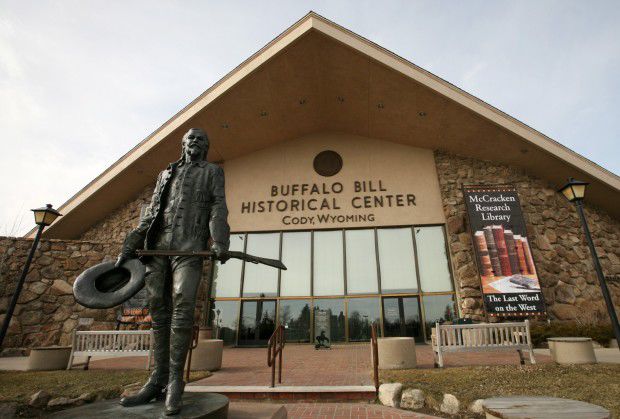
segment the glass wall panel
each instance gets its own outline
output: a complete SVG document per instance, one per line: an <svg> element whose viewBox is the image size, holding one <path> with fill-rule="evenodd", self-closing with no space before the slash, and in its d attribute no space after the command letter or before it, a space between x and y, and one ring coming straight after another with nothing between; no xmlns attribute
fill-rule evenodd
<svg viewBox="0 0 620 419"><path fill-rule="evenodd" d="M215 333L219 338L223 340L225 345L231 345L235 344L238 324L238 319L239 301L215 301L213 309L213 316L214 326L218 327Z"/></svg>
<svg viewBox="0 0 620 419"><path fill-rule="evenodd" d="M310 300L280 300L279 315L280 324L284 326L285 330L286 342L310 342Z"/></svg>
<svg viewBox="0 0 620 419"><path fill-rule="evenodd" d="M453 295L435 295L431 296L424 296L423 301L425 317L426 333L426 338L430 339L432 326L433 328L436 322L452 321L457 317L456 314Z"/></svg>
<svg viewBox="0 0 620 419"><path fill-rule="evenodd" d="M379 323L380 317L380 302L379 298L352 298L348 300L348 313L349 335L349 341L366 341L370 340L371 334L371 323L375 321Z"/></svg>
<svg viewBox="0 0 620 419"><path fill-rule="evenodd" d="M280 295L285 296L308 296L311 294L310 289L311 253L311 232L284 232L282 239L282 261L288 269L281 271Z"/></svg>
<svg viewBox="0 0 620 419"><path fill-rule="evenodd" d="M277 296L278 269L261 264L245 263L243 297L262 296ZM247 253L262 257L274 259L279 259L279 233L265 233L261 234L247 234Z"/></svg>
<svg viewBox="0 0 620 419"><path fill-rule="evenodd" d="M322 296L329 295L344 295L344 281L343 252L342 231L314 231L314 262L313 266L314 272L314 295Z"/></svg>
<svg viewBox="0 0 620 419"><path fill-rule="evenodd" d="M384 337L391 337L402 336L413 337L419 341L424 339L421 332L421 327L419 306L417 297L383 297L383 305Z"/></svg>
<svg viewBox="0 0 620 419"><path fill-rule="evenodd" d="M239 297L242 266L242 261L238 259L234 259L230 258L223 266L220 262L215 263L214 281L215 297ZM230 250L235 251L244 251L245 234L230 234Z"/></svg>
<svg viewBox="0 0 620 419"><path fill-rule="evenodd" d="M332 342L345 341L345 308L343 299L314 299L314 336L313 343L317 343L316 339L323 331L326 337Z"/></svg>
<svg viewBox="0 0 620 419"><path fill-rule="evenodd" d="M403 315L405 322L405 336L413 336L416 341L423 341L424 339L422 331L419 304L417 297L407 297L409 298L402 297L403 307Z"/></svg>
<svg viewBox="0 0 620 419"><path fill-rule="evenodd" d="M246 344L253 343L257 338L256 322L257 314L257 301L242 301L242 308L239 335L239 344Z"/></svg>
<svg viewBox="0 0 620 419"><path fill-rule="evenodd" d="M345 231L346 254L347 278L347 294L371 294L378 293L378 289L375 242L374 237L374 230L370 229L362 229L358 230L349 230Z"/></svg>
<svg viewBox="0 0 620 419"><path fill-rule="evenodd" d="M399 297L387 297L383 299L383 305L384 337L398 337L404 335L404 331L402 315L399 305Z"/></svg>
<svg viewBox="0 0 620 419"><path fill-rule="evenodd" d="M418 287L417 283L413 241L411 228L389 228L377 230L378 240L379 261L381 274L381 285L383 293L392 293L417 292Z"/></svg>
<svg viewBox="0 0 620 419"><path fill-rule="evenodd" d="M260 346L266 345L268 340L275 330L276 318L276 300L250 300L242 302L241 315L241 322L238 341L239 345Z"/></svg>
<svg viewBox="0 0 620 419"><path fill-rule="evenodd" d="M423 292L431 292L452 291L453 289L449 268L449 260L446 251L444 232L442 226L432 226L430 227L414 227L416 238L421 287Z"/></svg>

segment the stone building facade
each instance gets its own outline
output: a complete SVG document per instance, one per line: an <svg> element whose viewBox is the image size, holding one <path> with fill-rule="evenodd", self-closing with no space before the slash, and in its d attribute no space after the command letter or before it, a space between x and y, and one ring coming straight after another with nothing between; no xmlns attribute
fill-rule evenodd
<svg viewBox="0 0 620 419"><path fill-rule="evenodd" d="M575 208L545 182L510 166L435 151L435 159L446 220L446 226L460 315L479 321L486 321L473 248L467 226L467 218L461 186L475 184L513 184L517 186L533 249L549 317L553 320L592 323L607 322L607 313ZM149 202L153 186L148 186L137 196L88 229L79 240L43 240L36 254L7 337L7 347L28 347L55 344L68 344L80 317L95 319L94 328L113 329L118 313L116 309L98 310L87 309L75 303L72 293L72 283L81 271L102 261L115 258L126 233L135 227L139 219L141 208ZM586 212L602 267L607 275L620 275L620 222L601 211L586 205ZM0 287L0 309L4 312L32 242L26 239L2 238L0 242ZM620 307L620 286L614 282L608 282L616 307Z"/></svg>
<svg viewBox="0 0 620 419"><path fill-rule="evenodd" d="M585 241L580 221L574 206L545 181L529 175L522 170L488 161L479 160L436 151L435 160L445 215L455 283L458 288L457 295L462 315L478 321L486 320L480 289L480 279L476 268L475 255L467 225L467 217L462 190L462 185L486 185L513 184L517 186L528 231L533 241L532 245L549 317L555 320L567 320L598 323L608 318L589 250ZM620 275L620 222L599 209L594 208L586 203L585 208L589 224L604 273L609 276ZM148 203L153 186L148 186L135 198L86 231L80 239L100 242L121 243L126 233L137 224L141 208ZM616 307L620 307L620 283L607 281Z"/></svg>
<svg viewBox="0 0 620 419"><path fill-rule="evenodd" d="M544 181L531 176L516 168L491 162L436 152L435 157L446 219L455 278L459 291L461 313L476 320L485 320L480 289L480 279L476 268L474 251L467 225L467 218L462 189L462 185L484 185L513 184L517 186L528 232L533 241L532 246L549 317L555 320L569 320L590 323L607 322L608 316L578 215L574 206ZM586 215L603 270L609 276L620 274L620 221L586 204ZM617 310L620 306L620 283L607 281Z"/></svg>
<svg viewBox="0 0 620 419"><path fill-rule="evenodd" d="M67 343L80 318L96 319L93 327L112 328L117 314L115 310L92 311L76 306L70 288L76 276L87 267L116 256L126 234L137 224L143 207L149 203L157 172L178 155L180 139L189 127L202 127L209 133L211 144L209 159L224 164L230 221L236 245L270 257L298 256L300 281L289 278L289 289L282 286L284 274L249 269L234 261L216 271L215 303L228 324L232 341L238 341L244 309L256 311L255 323L243 330L259 330L262 309L274 326L286 310L299 310L305 341L312 341L317 325L312 322L315 310L331 311L343 340L354 340L350 329L363 319L382 322L382 333L400 321L400 334L415 328L420 341L428 337L433 324L455 314L479 321L489 320L483 306L480 281L462 190L463 185L515 185L549 318L554 321L603 322L609 321L576 210L556 189L570 176L591 182L584 206L605 275L620 276L620 213L616 204L620 196L620 178L511 117L398 56L311 12L243 63L137 145L59 208L65 214L47 229L33 265L9 334L10 347ZM0 237L0 316L4 313L31 240ZM314 270L336 253L338 269L317 282ZM620 308L620 283L607 281L616 306ZM315 259L316 236L330 252ZM381 279L384 273L400 278L389 289ZM316 293L315 285L327 286L332 293ZM385 271L406 259L408 266ZM346 277L349 268L358 275L357 280ZM401 258L382 261L382 257L396 254ZM207 301L203 286L199 305ZM379 239L390 236L391 248ZM321 163L319 156L332 156ZM393 325L384 320L392 315Z"/></svg>

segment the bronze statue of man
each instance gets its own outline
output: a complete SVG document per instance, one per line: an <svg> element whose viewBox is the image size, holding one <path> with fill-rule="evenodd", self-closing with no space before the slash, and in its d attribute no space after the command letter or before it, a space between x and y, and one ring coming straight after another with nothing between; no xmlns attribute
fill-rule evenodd
<svg viewBox="0 0 620 419"><path fill-rule="evenodd" d="M181 159L173 163L159 175L150 204L141 218L138 227L129 233L124 242L117 266L130 258L135 258L137 249L198 251L207 249L209 239L212 240L211 251L224 262L229 244L228 212L225 200L224 173L220 167L206 161L209 143L206 133L200 129L192 128L183 136ZM123 398L120 402L123 406L134 406L165 398L165 414L176 415L181 409L181 400L184 388L183 371L191 339L197 293L202 274L203 258L198 256L180 256L170 257L152 256L143 258L146 267L145 286L147 290L154 338L154 368L147 382L137 394Z"/></svg>

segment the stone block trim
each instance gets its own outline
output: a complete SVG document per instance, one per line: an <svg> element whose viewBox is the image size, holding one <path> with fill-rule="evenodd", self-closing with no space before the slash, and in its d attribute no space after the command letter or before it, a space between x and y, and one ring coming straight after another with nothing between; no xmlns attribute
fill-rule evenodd
<svg viewBox="0 0 620 419"><path fill-rule="evenodd" d="M576 321L587 323L609 322L608 317L598 282L576 210L552 185L528 174L523 170L494 162L477 160L436 151L435 158L447 227L448 238L461 314L478 321L486 320L473 248L467 226L467 215L462 190L462 185L483 185L512 184L517 188L548 312L551 319ZM620 222L599 209L589 206L586 199L585 212L599 257L605 275L620 275ZM620 285L614 282L607 281L617 311L620 311Z"/></svg>

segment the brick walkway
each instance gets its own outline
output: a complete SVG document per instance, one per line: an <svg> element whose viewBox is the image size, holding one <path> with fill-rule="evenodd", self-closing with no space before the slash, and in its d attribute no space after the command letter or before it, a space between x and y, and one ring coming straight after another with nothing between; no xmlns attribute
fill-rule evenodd
<svg viewBox="0 0 620 419"><path fill-rule="evenodd" d="M315 386L372 385L369 344L337 345L328 350L316 350L310 345L294 345L290 344L285 347L283 355L283 366L282 385L293 386ZM271 380L271 368L267 367L267 350L263 348L229 348L224 351L222 369L218 371L211 377L192 383L198 385L257 385L262 386L269 385Z"/></svg>
<svg viewBox="0 0 620 419"><path fill-rule="evenodd" d="M372 385L369 344L334 345L331 350L315 350L313 346L289 344L285 347L283 361L283 385L292 386ZM216 372L210 377L191 384L195 385L240 386L256 385L265 386L270 384L270 369L266 363L266 348L225 348L222 369ZM506 352L459 353L445 355L445 367L475 365L494 365L509 364L518 365L519 359L516 351ZM93 359L90 365L91 369L144 369L144 358L140 357ZM430 345L416 345L416 355L419 368L433 368L433 355ZM552 362L548 355L536 353L536 360L540 363Z"/></svg>
<svg viewBox="0 0 620 419"><path fill-rule="evenodd" d="M299 403L295 404L285 404L289 419L335 419L343 418L352 419L389 418L393 419L406 418L436 418L433 416L426 415L419 413L406 411L374 404L358 403Z"/></svg>

